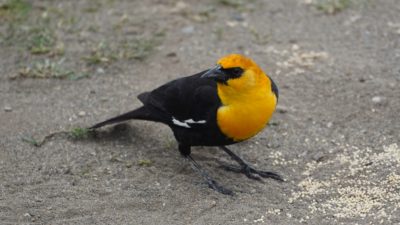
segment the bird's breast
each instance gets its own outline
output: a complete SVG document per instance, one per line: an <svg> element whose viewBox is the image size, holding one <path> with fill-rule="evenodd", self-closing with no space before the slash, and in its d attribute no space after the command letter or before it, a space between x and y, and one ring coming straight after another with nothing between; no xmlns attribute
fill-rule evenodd
<svg viewBox="0 0 400 225"><path fill-rule="evenodd" d="M248 101L234 104L226 105L220 107L217 112L217 122L219 127L224 135L231 138L235 141L242 141L247 139L255 135L263 129L271 118L273 113L275 109L276 102L276 98L272 95L261 99L254 100L248 99Z"/></svg>

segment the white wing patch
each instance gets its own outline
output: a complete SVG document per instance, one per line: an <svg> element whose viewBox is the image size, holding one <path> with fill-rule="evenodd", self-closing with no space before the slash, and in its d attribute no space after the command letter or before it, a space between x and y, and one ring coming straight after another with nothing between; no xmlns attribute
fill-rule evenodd
<svg viewBox="0 0 400 225"><path fill-rule="evenodd" d="M190 127L187 123L183 122L182 122L178 120L173 117L172 120L172 121L175 125L187 128L191 128Z"/></svg>
<svg viewBox="0 0 400 225"><path fill-rule="evenodd" d="M180 121L173 117L172 120L172 121L175 125L187 128L191 128L189 124L205 124L206 122L206 120L202 120L196 121L192 119L188 119L182 122L183 121Z"/></svg>
<svg viewBox="0 0 400 225"><path fill-rule="evenodd" d="M186 123L190 123L205 124L206 122L206 120L204 120L194 121L193 119L189 119L184 121Z"/></svg>

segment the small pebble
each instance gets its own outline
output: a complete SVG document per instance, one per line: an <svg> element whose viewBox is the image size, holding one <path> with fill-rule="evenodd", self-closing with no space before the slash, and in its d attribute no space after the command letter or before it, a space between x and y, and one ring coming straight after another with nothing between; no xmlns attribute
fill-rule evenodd
<svg viewBox="0 0 400 225"><path fill-rule="evenodd" d="M182 33L189 34L193 33L195 29L193 26L189 26L185 27L181 29Z"/></svg>
<svg viewBox="0 0 400 225"><path fill-rule="evenodd" d="M379 96L375 96L371 99L373 103L378 104L382 103L384 99L382 98L384 97Z"/></svg>
<svg viewBox="0 0 400 225"><path fill-rule="evenodd" d="M99 74L104 74L105 72L106 71L102 68L100 67L96 69L96 72Z"/></svg>
<svg viewBox="0 0 400 225"><path fill-rule="evenodd" d="M244 19L243 15L239 14L235 14L232 16L232 20L233 19L240 22L243 21L244 21Z"/></svg>
<svg viewBox="0 0 400 225"><path fill-rule="evenodd" d="M226 21L226 25L230 27L234 27L238 25L238 22L236 21Z"/></svg>
<svg viewBox="0 0 400 225"><path fill-rule="evenodd" d="M168 57L176 57L177 55L177 53L175 52L171 52L166 55Z"/></svg>
<svg viewBox="0 0 400 225"><path fill-rule="evenodd" d="M217 202L215 201L211 201L211 205L210 203L211 207L215 207L217 204Z"/></svg>
<svg viewBox="0 0 400 225"><path fill-rule="evenodd" d="M12 111L12 107L10 106L5 106L4 109L5 112L11 112Z"/></svg>
<svg viewBox="0 0 400 225"><path fill-rule="evenodd" d="M78 116L82 117L85 116L86 116L86 112L82 111L81 110L78 114Z"/></svg>
<svg viewBox="0 0 400 225"><path fill-rule="evenodd" d="M325 158L325 156L323 152L321 151L318 152L312 156L312 159L317 162L322 162Z"/></svg>
<svg viewBox="0 0 400 225"><path fill-rule="evenodd" d="M129 161L128 160L125 164L126 168L131 168L133 166L133 162Z"/></svg>
<svg viewBox="0 0 400 225"><path fill-rule="evenodd" d="M279 106L278 104L277 108L277 112L283 114L287 113L288 112L288 108L284 106Z"/></svg>

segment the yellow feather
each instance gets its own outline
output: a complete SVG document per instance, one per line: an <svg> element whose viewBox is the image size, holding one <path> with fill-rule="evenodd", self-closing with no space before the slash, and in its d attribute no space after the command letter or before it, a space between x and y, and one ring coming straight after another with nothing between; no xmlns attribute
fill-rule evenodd
<svg viewBox="0 0 400 225"><path fill-rule="evenodd" d="M271 89L271 81L253 61L240 55L231 55L220 59L219 64L224 68L237 67L241 67L244 71L243 75L238 78L228 80L227 85L218 83L218 94L222 102L223 106L218 109L217 116L217 122L222 132L227 136L231 138L235 141L241 141L249 138L255 135L263 129L271 118L276 106L277 100Z"/></svg>

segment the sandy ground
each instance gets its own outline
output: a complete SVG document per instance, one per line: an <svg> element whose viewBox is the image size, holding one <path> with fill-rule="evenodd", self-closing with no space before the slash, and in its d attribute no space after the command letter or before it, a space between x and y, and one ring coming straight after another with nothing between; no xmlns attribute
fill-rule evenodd
<svg viewBox="0 0 400 225"><path fill-rule="evenodd" d="M0 6L0 224L383 224L400 224L400 5L397 0L363 1L354 0L343 6L319 1L294 0L244 1L237 0L203 1L118 1L106 0L88 1L34 1L2 0ZM267 179L260 183L221 169L218 165L231 160L216 148L195 148L192 155L217 181L236 192L233 197L217 193L207 187L178 154L171 131L159 124L136 121L103 129L94 137L79 138L57 135L39 148L22 140L33 137L38 140L55 131L68 131L76 127L85 127L141 105L135 96L144 91L152 89L171 79L188 75L213 66L219 57L232 52L244 53L254 58L275 81L280 89L279 107L267 129L249 141L231 147L258 168L276 171L287 180L282 183Z"/></svg>

